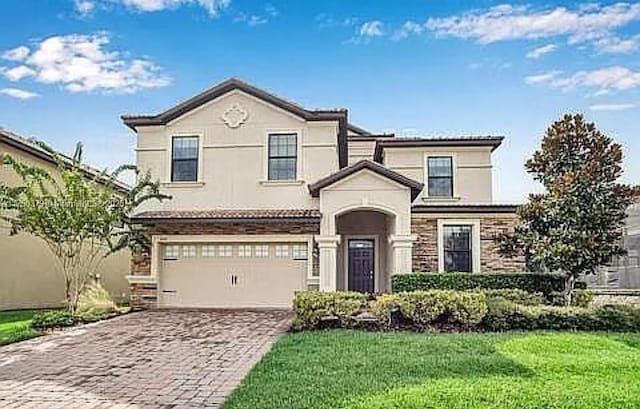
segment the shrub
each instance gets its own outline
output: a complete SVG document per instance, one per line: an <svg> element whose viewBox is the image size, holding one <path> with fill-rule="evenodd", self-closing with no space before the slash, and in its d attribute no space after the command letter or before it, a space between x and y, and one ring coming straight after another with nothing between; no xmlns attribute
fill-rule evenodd
<svg viewBox="0 0 640 409"><path fill-rule="evenodd" d="M463 291L481 289L518 289L533 293L542 293L545 297L555 291L560 292L564 291L565 280L563 275L546 273L462 273L412 273L408 274L397 274L392 276L392 286L393 292L404 292L435 289ZM585 288L585 283L576 283L576 288Z"/></svg>
<svg viewBox="0 0 640 409"><path fill-rule="evenodd" d="M586 308L590 307L591 303L593 302L595 295L593 291L584 289L580 289L575 291L575 293L572 298L572 305L578 307Z"/></svg>
<svg viewBox="0 0 640 409"><path fill-rule="evenodd" d="M330 292L309 291L296 293L293 302L293 307L294 317L292 327L295 330L301 330L316 329L321 323L323 319L329 318L335 320L338 326L344 327L348 327L352 325L355 317L366 305L366 297L364 294L355 292Z"/></svg>
<svg viewBox="0 0 640 409"><path fill-rule="evenodd" d="M378 320L381 326L389 328L394 325L394 314L400 313L400 306L402 302L402 297L398 294L382 294L375 299L370 305L371 311Z"/></svg>
<svg viewBox="0 0 640 409"><path fill-rule="evenodd" d="M76 324L77 320L68 310L56 310L54 311L48 311L37 314L33 316L31 324L33 328L42 330L45 329L49 329L72 326Z"/></svg>
<svg viewBox="0 0 640 409"><path fill-rule="evenodd" d="M88 286L84 289L79 298L77 310L81 315L84 314L94 315L104 313L113 312L117 310L116 305L108 291L98 283Z"/></svg>
<svg viewBox="0 0 640 409"><path fill-rule="evenodd" d="M493 290L484 290L480 292L485 294L487 301L495 299L501 299L513 302L514 303L522 305L540 305L545 303L545 299L541 293L532 293L518 289L497 289Z"/></svg>
<svg viewBox="0 0 640 409"><path fill-rule="evenodd" d="M483 320L481 326L485 329L491 331L526 330L540 329L547 330L621 331L640 331L640 310L625 306L606 306L593 309L574 307L569 308L553 306L522 306L506 300L496 299L488 303L488 311Z"/></svg>

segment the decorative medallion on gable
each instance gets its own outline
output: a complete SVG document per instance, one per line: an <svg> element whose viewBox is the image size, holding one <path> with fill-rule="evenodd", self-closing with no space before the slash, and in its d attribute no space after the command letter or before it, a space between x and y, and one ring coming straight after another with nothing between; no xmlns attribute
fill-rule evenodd
<svg viewBox="0 0 640 409"><path fill-rule="evenodd" d="M233 129L238 128L245 123L248 118L249 114L239 103L234 103L224 111L221 117L223 121L228 127Z"/></svg>

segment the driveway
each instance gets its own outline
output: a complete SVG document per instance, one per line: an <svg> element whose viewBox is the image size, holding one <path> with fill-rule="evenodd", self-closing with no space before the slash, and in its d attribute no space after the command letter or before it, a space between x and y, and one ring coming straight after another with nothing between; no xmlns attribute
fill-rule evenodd
<svg viewBox="0 0 640 409"><path fill-rule="evenodd" d="M168 409L212 407L220 407L224 399L234 388L277 338L288 328L290 316L288 312L280 311L251 312L247 311L147 311L127 315L0 348L0 408L35 408L39 409L60 408L164 408Z"/></svg>

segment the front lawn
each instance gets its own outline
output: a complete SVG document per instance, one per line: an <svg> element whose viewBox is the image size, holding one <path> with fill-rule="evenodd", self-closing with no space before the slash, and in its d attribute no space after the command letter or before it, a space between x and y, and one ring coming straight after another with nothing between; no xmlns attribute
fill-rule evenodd
<svg viewBox="0 0 640 409"><path fill-rule="evenodd" d="M376 333L349 331L327 331L289 334L282 338L245 379L224 405L224 409L332 409L339 408L362 409L417 409L430 408L499 409L508 408L531 409L628 409L640 407L640 334L618 334L551 332L494 334L454 334Z"/></svg>
<svg viewBox="0 0 640 409"><path fill-rule="evenodd" d="M0 345L3 345L34 337L40 334L39 332L31 328L31 319L40 310L23 310L19 311L0 311Z"/></svg>

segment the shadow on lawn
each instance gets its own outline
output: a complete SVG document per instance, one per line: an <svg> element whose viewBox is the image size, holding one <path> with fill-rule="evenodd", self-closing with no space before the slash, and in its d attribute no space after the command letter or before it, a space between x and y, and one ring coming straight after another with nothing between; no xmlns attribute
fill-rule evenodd
<svg viewBox="0 0 640 409"><path fill-rule="evenodd" d="M469 379L489 377L532 377L534 372L497 351L496 345L505 338L501 335L453 334L432 335L409 333L375 333L344 331L328 331L324 332L290 334L279 342L246 379L243 384L232 396L224 407L231 409L256 407L263 408L338 408L368 396L384 393L397 388L409 387L440 379Z"/></svg>

